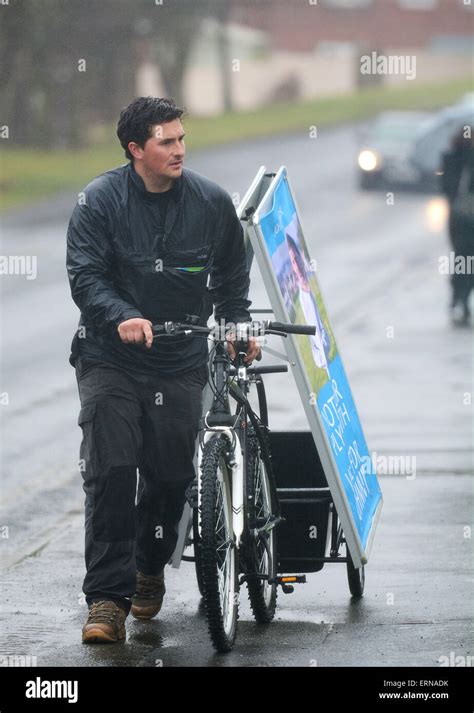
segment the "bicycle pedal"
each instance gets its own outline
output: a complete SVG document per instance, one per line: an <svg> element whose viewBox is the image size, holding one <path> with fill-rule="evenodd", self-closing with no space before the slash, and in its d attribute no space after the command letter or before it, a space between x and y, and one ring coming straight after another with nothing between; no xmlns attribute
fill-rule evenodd
<svg viewBox="0 0 474 713"><path fill-rule="evenodd" d="M282 587L283 593L288 594L293 593L294 589L293 584L303 583L307 583L306 575L288 575L284 576L277 576L274 581Z"/></svg>

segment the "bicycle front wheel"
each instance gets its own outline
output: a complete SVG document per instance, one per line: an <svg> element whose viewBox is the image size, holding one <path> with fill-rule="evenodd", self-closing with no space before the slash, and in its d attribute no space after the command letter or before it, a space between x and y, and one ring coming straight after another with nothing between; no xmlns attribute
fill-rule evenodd
<svg viewBox="0 0 474 713"><path fill-rule="evenodd" d="M250 603L255 618L258 623L269 623L274 618L276 606L277 592L277 586L274 581L277 573L277 556L276 533L275 528L272 524L274 511L269 476L262 460L258 441L254 436L248 439L247 466L248 492L253 495L249 509L250 531L250 537L247 548L247 584Z"/></svg>
<svg viewBox="0 0 474 713"><path fill-rule="evenodd" d="M193 509L193 523L192 521L193 538L194 556L196 576L199 591L202 597L204 593L202 574L201 549L201 538L199 532L199 515L197 507Z"/></svg>
<svg viewBox="0 0 474 713"><path fill-rule="evenodd" d="M211 437L204 446L201 464L200 519L201 534L199 563L202 571L203 596L211 639L216 649L221 652L228 652L233 648L237 630L238 608L238 557L234 541L232 522L232 505L230 471L225 454L229 447L227 438L219 434Z"/></svg>

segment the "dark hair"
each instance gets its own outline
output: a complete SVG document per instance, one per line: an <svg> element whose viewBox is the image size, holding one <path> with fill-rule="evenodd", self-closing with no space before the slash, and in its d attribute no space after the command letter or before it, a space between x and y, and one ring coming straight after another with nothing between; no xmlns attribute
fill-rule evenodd
<svg viewBox="0 0 474 713"><path fill-rule="evenodd" d="M147 97L138 97L121 111L117 127L117 135L128 159L133 158L128 148L129 142L136 142L139 146L143 147L147 139L151 137L151 129L153 125L166 123L181 117L186 109L176 106L174 100L149 96Z"/></svg>
<svg viewBox="0 0 474 713"><path fill-rule="evenodd" d="M285 235L289 249L291 249L295 257L296 262L303 278L306 278L306 269L304 261L301 252L296 243L289 233L285 233Z"/></svg>

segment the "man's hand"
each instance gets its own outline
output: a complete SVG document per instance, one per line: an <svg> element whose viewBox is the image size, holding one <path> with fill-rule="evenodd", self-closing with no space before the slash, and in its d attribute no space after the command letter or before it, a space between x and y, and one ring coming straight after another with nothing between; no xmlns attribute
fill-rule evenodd
<svg viewBox="0 0 474 713"><path fill-rule="evenodd" d="M147 348L151 348L153 342L152 323L151 321L141 318L133 318L124 321L119 324L117 328L122 341L129 344L140 344L145 342Z"/></svg>
<svg viewBox="0 0 474 713"><path fill-rule="evenodd" d="M244 361L246 364L250 364L254 360L260 361L262 357L261 348L258 343L256 337L249 337L249 343ZM232 360L236 359L237 354L234 345L235 340L235 336L227 336L228 352Z"/></svg>

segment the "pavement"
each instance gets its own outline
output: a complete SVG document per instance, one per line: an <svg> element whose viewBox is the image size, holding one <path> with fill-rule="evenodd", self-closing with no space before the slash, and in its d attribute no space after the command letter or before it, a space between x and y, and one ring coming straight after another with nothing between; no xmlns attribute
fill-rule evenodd
<svg viewBox="0 0 474 713"><path fill-rule="evenodd" d="M28 282L23 275L2 278L2 392L8 393L8 404L3 405L1 548L2 611L0 655L27 657L39 666L439 666L451 655L472 666L472 622L473 330L453 327L448 317L449 279L438 271L439 257L448 253L443 202L439 197L395 192L393 205L383 192L359 192L354 177L355 127L321 131L315 141L304 135L257 141L190 155L188 165L242 196L261 163L274 170L284 163L288 168L311 255L318 259L318 277L370 450L384 456L404 455L416 469L410 474L380 476L384 504L368 566L364 598L356 602L350 598L344 565L329 564L289 595L279 592L276 620L266 628L254 625L244 589L242 593L238 637L231 654L215 654L210 643L192 562L166 568L167 592L162 612L150 623L127 619L127 641L109 646L81 645L81 628L88 612L83 595L83 491L76 467L80 434L77 424L78 402L74 374L66 359L78 313L69 296L64 264L64 234L74 197L65 195L45 205L36 221L34 211L17 211L4 221L2 253L38 255L38 278ZM292 376L271 375L266 379L272 428L279 431L307 428ZM257 308L269 305L254 265L251 296ZM282 350L277 337L271 348Z"/></svg>

